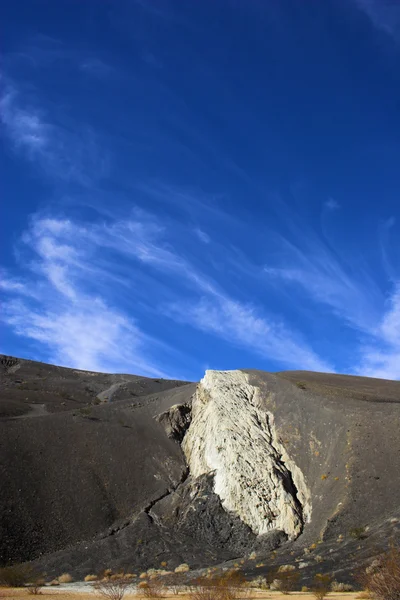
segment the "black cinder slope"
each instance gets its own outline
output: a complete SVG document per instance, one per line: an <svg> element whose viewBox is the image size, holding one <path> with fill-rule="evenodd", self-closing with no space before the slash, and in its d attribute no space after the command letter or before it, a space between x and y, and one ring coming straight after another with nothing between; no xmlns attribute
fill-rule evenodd
<svg viewBox="0 0 400 600"><path fill-rule="evenodd" d="M167 563L169 570L186 561L195 569L243 557L243 567L248 574L262 574L263 568L254 566L261 561L267 569L291 562L300 570L304 583L321 570L335 573L340 580L351 579L351 571L400 535L400 382L308 372L269 373L258 371L209 371L199 384L90 373L4 357L0 403L3 409L0 425L0 458L1 562L33 560L51 576L67 570L79 577L103 568L145 569Z"/></svg>

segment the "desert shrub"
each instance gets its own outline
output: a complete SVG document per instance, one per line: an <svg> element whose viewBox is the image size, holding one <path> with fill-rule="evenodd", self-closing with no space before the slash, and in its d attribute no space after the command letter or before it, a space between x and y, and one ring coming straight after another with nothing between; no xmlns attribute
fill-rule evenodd
<svg viewBox="0 0 400 600"><path fill-rule="evenodd" d="M198 584L191 587L189 591L189 596L190 600L219 600L220 597L217 590L210 586L205 584Z"/></svg>
<svg viewBox="0 0 400 600"><path fill-rule="evenodd" d="M43 586L45 585L45 582L43 578L39 578L28 584L27 590L30 595L38 595L42 593L41 591Z"/></svg>
<svg viewBox="0 0 400 600"><path fill-rule="evenodd" d="M317 600L322 600L331 590L331 576L328 574L324 574L318 573L313 579L313 583L311 587L311 591L314 596Z"/></svg>
<svg viewBox="0 0 400 600"><path fill-rule="evenodd" d="M132 584L131 578L127 578L121 574L118 578L112 577L105 578L100 581L95 581L92 585L96 592L108 600L122 600L122 599L129 588Z"/></svg>
<svg viewBox="0 0 400 600"><path fill-rule="evenodd" d="M91 574L89 574L85 576L84 581L87 582L92 582L97 580L98 579L97 575Z"/></svg>
<svg viewBox="0 0 400 600"><path fill-rule="evenodd" d="M176 567L175 569L175 573L184 573L189 571L190 569L189 565L187 563L183 563Z"/></svg>
<svg viewBox="0 0 400 600"><path fill-rule="evenodd" d="M351 529L350 528L349 534L353 539L360 540L367 538L366 530L367 529L363 526L359 527L355 527Z"/></svg>
<svg viewBox="0 0 400 600"><path fill-rule="evenodd" d="M264 590L269 589L270 586L266 578L267 577L259 576L249 581L248 585L251 587L263 589Z"/></svg>
<svg viewBox="0 0 400 600"><path fill-rule="evenodd" d="M163 582L159 577L152 577L142 582L140 585L141 594L146 598L150 600L161 598L165 595L166 589Z"/></svg>
<svg viewBox="0 0 400 600"><path fill-rule="evenodd" d="M112 569L108 569L104 569L103 570L99 572L98 577L99 580L111 577L112 573Z"/></svg>
<svg viewBox="0 0 400 600"><path fill-rule="evenodd" d="M400 600L400 547L392 546L388 551L381 555L377 561L374 561L373 565L366 569L364 574L359 575L358 580L365 590L369 593L371 597L377 600Z"/></svg>
<svg viewBox="0 0 400 600"><path fill-rule="evenodd" d="M72 576L68 573L64 573L57 578L59 582L60 583L62 584L71 583L73 580Z"/></svg>
<svg viewBox="0 0 400 600"><path fill-rule="evenodd" d="M278 570L274 569L269 572L267 577L267 581L269 582L271 590L279 591L286 595L298 588L300 578L300 574L293 565L282 565Z"/></svg>
<svg viewBox="0 0 400 600"><path fill-rule="evenodd" d="M189 596L191 600L233 600L239 598L246 598L249 594L249 588L245 586L246 582L243 574L236 570L232 570L220 575L214 575L210 577L201 577L194 581L190 589Z"/></svg>
<svg viewBox="0 0 400 600"><path fill-rule="evenodd" d="M331 585L331 591L336 592L350 592L354 591L354 589L352 585L340 582L334 581L333 581Z"/></svg>
<svg viewBox="0 0 400 600"><path fill-rule="evenodd" d="M32 577L32 568L26 565L16 564L0 568L0 585L7 587L22 587L26 585Z"/></svg>
<svg viewBox="0 0 400 600"><path fill-rule="evenodd" d="M299 389L303 389L303 390L307 389L307 387L306 382L302 381L298 381L297 380L296 385Z"/></svg>
<svg viewBox="0 0 400 600"><path fill-rule="evenodd" d="M173 572L163 577L163 581L167 589L174 595L179 595L182 589L185 584L185 573L180 573Z"/></svg>

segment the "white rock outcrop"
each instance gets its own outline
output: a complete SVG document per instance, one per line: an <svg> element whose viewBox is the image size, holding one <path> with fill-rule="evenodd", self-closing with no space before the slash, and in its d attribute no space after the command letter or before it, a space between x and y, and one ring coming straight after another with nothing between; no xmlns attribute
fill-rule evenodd
<svg viewBox="0 0 400 600"><path fill-rule="evenodd" d="M206 473L214 472L214 490L219 496L225 509L234 512L257 534L262 534L274 529L284 530L290 539L296 538L301 532L305 521L309 520L311 512L310 494L301 471L291 459L277 437L273 416L262 407L257 388L249 384L247 375L240 371L206 371L205 377L201 381L193 398L191 424L182 441L182 445L192 477L196 477Z"/></svg>

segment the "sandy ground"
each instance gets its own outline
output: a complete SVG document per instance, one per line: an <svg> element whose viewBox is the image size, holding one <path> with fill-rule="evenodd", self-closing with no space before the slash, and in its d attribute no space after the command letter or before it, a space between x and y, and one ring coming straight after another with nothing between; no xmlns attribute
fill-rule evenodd
<svg viewBox="0 0 400 600"><path fill-rule="evenodd" d="M46 587L42 589L40 596L44 600L93 600L95 592L90 586L86 586L83 584L76 584L60 586L56 588ZM30 598L34 600L35 596L30 595L26 589L6 588L0 588L0 598L7 600L21 600L22 597L26 599ZM279 592L258 590L251 590L247 600L275 600L287 598ZM355 600L360 597L360 592L342 593L338 593L330 592L327 600ZM311 593L293 592L289 594L291 600L315 600L315 598ZM163 597L172 600L189 600L189 596L183 593L178 596L168 594ZM124 595L124 600L131 598L137 600L138 596L136 593ZM99 598L103 598L99 594L95 594Z"/></svg>

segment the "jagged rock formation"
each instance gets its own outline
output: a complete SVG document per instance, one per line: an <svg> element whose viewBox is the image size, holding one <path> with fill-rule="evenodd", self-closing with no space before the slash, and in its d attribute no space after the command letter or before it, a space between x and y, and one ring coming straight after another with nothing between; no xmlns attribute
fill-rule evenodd
<svg viewBox="0 0 400 600"><path fill-rule="evenodd" d="M253 556L268 568L290 563L300 570L305 585L316 571L334 572L340 580L350 579L353 568L393 540L400 539L400 383L345 376L298 372L274 374L257 371L208 371L200 384L85 372L0 356L0 563L32 560L51 577L68 570L78 578L106 567L140 571L167 561L169 570L186 561L193 569L238 559L249 576L263 574Z"/></svg>
<svg viewBox="0 0 400 600"><path fill-rule="evenodd" d="M225 372L207 371L197 388L192 405L192 422L183 440L182 445L192 476L196 477L213 471L215 478L214 488L226 509L232 511L258 535L263 534L274 529L284 531L290 539L294 539L301 533L305 521L309 521L311 516L311 498L303 474L287 453L284 447L279 441L275 428L273 414L262 407L257 388L249 384L247 375L240 371Z"/></svg>
<svg viewBox="0 0 400 600"><path fill-rule="evenodd" d="M162 424L168 437L180 442L182 442L186 432L190 425L192 417L191 403L172 406L168 411L164 412L157 416L157 420Z"/></svg>

